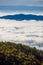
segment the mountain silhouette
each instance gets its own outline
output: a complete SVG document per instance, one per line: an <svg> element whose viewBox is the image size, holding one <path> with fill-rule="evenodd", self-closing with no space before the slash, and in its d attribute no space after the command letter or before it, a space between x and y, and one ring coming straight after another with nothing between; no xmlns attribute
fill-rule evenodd
<svg viewBox="0 0 43 65"><path fill-rule="evenodd" d="M17 14L15 15L8 15L0 17L0 19L5 19L16 20L20 21L23 20L32 20L43 21L43 16L39 15L27 14L28 15L24 14Z"/></svg>

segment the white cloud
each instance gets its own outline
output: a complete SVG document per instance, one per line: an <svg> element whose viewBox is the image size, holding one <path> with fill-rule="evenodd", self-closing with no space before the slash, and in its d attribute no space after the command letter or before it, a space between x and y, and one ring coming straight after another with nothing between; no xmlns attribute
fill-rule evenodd
<svg viewBox="0 0 43 65"><path fill-rule="evenodd" d="M15 21L15 20L5 20L5 19L0 19L0 41L14 41L18 43L19 42L19 43L23 43L23 44L30 45L30 46L35 46L37 49L40 49L43 50L43 22L42 21L37 22L37 21L33 21L32 19L31 21ZM4 13L4 12L2 13L1 11L0 14L2 17L3 15L7 15L8 14L10 15L10 14L16 14L16 13ZM41 13L36 15L40 15ZM19 13L18 11L17 13ZM26 15L27 13L25 13ZM41 47L39 47L40 45ZM43 13L42 13L43 14Z"/></svg>

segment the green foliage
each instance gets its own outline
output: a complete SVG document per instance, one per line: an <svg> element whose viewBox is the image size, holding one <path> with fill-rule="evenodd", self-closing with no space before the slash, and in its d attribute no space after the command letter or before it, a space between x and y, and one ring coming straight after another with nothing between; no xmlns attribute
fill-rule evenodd
<svg viewBox="0 0 43 65"><path fill-rule="evenodd" d="M18 44L9 42L0 42L0 65L43 65L43 51L40 51L35 48L32 48L28 46L22 44Z"/></svg>

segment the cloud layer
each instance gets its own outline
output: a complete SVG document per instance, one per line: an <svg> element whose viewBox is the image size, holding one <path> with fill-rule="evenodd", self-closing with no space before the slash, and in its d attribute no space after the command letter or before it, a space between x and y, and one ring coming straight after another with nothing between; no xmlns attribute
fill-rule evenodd
<svg viewBox="0 0 43 65"><path fill-rule="evenodd" d="M39 22L33 20L29 21L25 21L24 19L24 21L20 21L10 20L0 19L0 41L13 41L19 43L21 43L32 46L33 47L37 47L35 48L43 50L43 21L39 21ZM1 12L1 16L3 14L4 15L6 14L2 13Z"/></svg>
<svg viewBox="0 0 43 65"><path fill-rule="evenodd" d="M11 5L9 6L15 5L19 5L30 6L42 6L43 8L43 0L0 0L0 4L1 6L6 5Z"/></svg>

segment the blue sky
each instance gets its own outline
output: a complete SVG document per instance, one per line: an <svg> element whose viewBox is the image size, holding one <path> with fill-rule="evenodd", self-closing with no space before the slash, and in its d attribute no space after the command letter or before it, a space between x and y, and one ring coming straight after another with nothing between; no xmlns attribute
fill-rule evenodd
<svg viewBox="0 0 43 65"><path fill-rule="evenodd" d="M15 6L19 5L26 6L42 6L43 8L43 0L0 0L0 6Z"/></svg>

